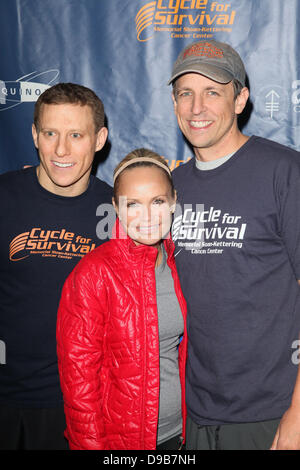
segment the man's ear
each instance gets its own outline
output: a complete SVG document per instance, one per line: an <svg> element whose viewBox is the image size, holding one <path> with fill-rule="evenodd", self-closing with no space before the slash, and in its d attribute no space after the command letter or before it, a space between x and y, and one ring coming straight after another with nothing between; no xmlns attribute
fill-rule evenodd
<svg viewBox="0 0 300 470"><path fill-rule="evenodd" d="M32 125L32 135L35 147L38 149L38 132L34 123Z"/></svg>
<svg viewBox="0 0 300 470"><path fill-rule="evenodd" d="M108 135L108 130L106 127L102 127L97 133L96 147L95 151L98 151L102 149L106 142Z"/></svg>
<svg viewBox="0 0 300 470"><path fill-rule="evenodd" d="M236 98L235 103L235 113L237 114L241 114L245 107L248 99L249 97L249 91L247 87L244 87Z"/></svg>

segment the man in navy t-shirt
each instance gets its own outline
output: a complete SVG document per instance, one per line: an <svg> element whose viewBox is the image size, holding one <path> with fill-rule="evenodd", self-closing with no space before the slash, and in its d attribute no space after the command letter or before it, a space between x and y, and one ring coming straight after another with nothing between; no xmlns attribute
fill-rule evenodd
<svg viewBox="0 0 300 470"><path fill-rule="evenodd" d="M90 174L95 152L101 150L107 140L107 130L104 124L104 110L102 102L93 91L83 86L69 83L60 83L46 90L39 98L36 104L32 129L34 143L38 150L40 161L39 166L0 175L1 226L0 235L0 339L3 353L0 357L0 449L12 450L17 449L36 450L68 448L64 438L65 420L56 358L56 316L62 286L68 275L83 256L108 239L109 231L106 223L111 206L112 187Z"/></svg>
<svg viewBox="0 0 300 470"><path fill-rule="evenodd" d="M179 202L173 225L173 236L176 246L175 256L183 291L188 305L188 335L189 339L187 371L187 449L300 449L300 381L297 377L299 357L300 305L300 156L298 152L266 139L242 134L238 128L237 117L243 112L250 94L245 84L245 71L243 63L236 51L226 44L209 40L192 43L182 51L175 63L169 84L172 83L174 108L180 129L194 149L195 157L175 170L173 174Z"/></svg>

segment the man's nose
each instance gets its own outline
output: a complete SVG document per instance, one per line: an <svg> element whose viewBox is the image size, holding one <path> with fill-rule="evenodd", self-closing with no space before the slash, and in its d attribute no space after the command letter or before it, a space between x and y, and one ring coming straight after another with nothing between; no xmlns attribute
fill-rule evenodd
<svg viewBox="0 0 300 470"><path fill-rule="evenodd" d="M206 110L206 106L204 97L203 96L199 94L195 94L192 101L192 112L194 115L198 115L202 112Z"/></svg>
<svg viewBox="0 0 300 470"><path fill-rule="evenodd" d="M62 157L69 154L70 150L70 146L68 140L66 136L60 136L57 143L56 150L56 154L60 157Z"/></svg>

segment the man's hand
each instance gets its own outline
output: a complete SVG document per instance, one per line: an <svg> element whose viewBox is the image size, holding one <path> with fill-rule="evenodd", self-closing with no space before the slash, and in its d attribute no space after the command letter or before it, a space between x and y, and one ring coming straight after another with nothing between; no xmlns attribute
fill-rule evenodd
<svg viewBox="0 0 300 470"><path fill-rule="evenodd" d="M270 450L300 450L300 407L296 408L291 406L285 413L282 418L279 425L272 445Z"/></svg>

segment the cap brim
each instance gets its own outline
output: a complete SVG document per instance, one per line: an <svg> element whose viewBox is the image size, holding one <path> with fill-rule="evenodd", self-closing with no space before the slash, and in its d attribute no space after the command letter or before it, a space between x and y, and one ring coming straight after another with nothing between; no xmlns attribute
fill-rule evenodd
<svg viewBox="0 0 300 470"><path fill-rule="evenodd" d="M180 76L187 73L197 73L202 75L216 82L224 84L228 83L234 79L234 77L231 73L224 70L219 67L215 66L216 65L201 63L203 64L188 64L190 65L185 64L176 68L171 78L167 84L169 85L176 79Z"/></svg>

